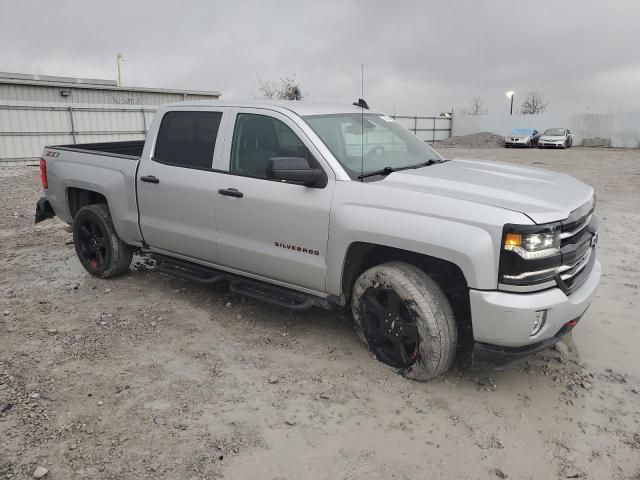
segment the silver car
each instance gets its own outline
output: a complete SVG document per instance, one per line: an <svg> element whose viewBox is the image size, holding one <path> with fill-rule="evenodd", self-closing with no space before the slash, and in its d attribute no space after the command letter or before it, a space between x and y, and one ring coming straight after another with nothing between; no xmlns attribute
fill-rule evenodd
<svg viewBox="0 0 640 480"><path fill-rule="evenodd" d="M569 129L559 128L549 128L543 133L539 139L538 146L540 148L568 148L572 147L573 137Z"/></svg>
<svg viewBox="0 0 640 480"><path fill-rule="evenodd" d="M529 148L538 144L538 140L540 136L540 132L533 128L515 128L509 135L505 136L505 147L525 147Z"/></svg>

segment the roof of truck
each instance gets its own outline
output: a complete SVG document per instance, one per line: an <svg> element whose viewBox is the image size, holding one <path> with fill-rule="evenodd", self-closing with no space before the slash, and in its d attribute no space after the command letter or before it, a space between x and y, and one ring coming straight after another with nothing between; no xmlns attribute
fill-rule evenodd
<svg viewBox="0 0 640 480"><path fill-rule="evenodd" d="M188 101L172 103L165 105L165 107L233 107L266 108L272 107L288 109L300 116L329 114L338 113L361 113L362 108L349 104L335 103L315 102L303 100L299 101L287 100L214 100ZM369 113L379 113L372 110L368 110Z"/></svg>

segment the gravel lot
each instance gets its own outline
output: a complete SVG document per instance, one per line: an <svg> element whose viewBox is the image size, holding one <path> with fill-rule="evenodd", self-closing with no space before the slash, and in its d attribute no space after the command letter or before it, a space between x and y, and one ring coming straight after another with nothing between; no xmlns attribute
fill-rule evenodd
<svg viewBox="0 0 640 480"><path fill-rule="evenodd" d="M596 187L600 225L600 253L604 276L594 304L576 329L562 344L506 372L494 373L455 368L442 378L427 384L406 381L371 358L353 333L347 312L327 313L319 309L296 315L230 295L224 286L204 287L151 272L140 261L130 274L107 282L88 276L77 261L66 225L56 220L33 226L33 213L40 190L36 168L0 168L0 479L30 478L38 465L48 470L48 479L207 479L211 478L322 479L510 478L515 479L583 478L594 479L640 479L640 288L640 150L574 148L566 151L442 148L445 157L497 159L570 173Z"/></svg>

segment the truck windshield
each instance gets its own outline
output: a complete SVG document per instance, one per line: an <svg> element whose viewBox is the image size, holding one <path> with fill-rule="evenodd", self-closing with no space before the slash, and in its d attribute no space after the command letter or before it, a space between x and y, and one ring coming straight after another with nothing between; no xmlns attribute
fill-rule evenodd
<svg viewBox="0 0 640 480"><path fill-rule="evenodd" d="M312 115L302 117L305 121L322 140L352 179L356 179L361 175L387 168L396 169L424 163L430 160L443 160L442 156L424 142L389 117L379 114L368 114L351 113L347 114Z"/></svg>

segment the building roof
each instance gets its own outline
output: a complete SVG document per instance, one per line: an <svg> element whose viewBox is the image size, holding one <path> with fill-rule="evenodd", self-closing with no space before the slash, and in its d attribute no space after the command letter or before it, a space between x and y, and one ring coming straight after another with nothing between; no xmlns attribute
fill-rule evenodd
<svg viewBox="0 0 640 480"><path fill-rule="evenodd" d="M21 85L44 86L91 89L120 91L158 93L169 93L193 95L213 96L220 97L222 94L218 91L208 91L156 88L129 86L118 86L116 81L112 80L80 78L30 74L0 72L0 84L16 84Z"/></svg>
<svg viewBox="0 0 640 480"><path fill-rule="evenodd" d="M300 116L329 114L344 113L362 113L362 108L346 103L332 103L302 100L298 101L290 100L263 100L252 99L248 100L189 100L182 102L176 102L163 105L166 107L234 107L257 108L265 108L286 109L295 113ZM365 110L365 113L380 113L373 110Z"/></svg>

